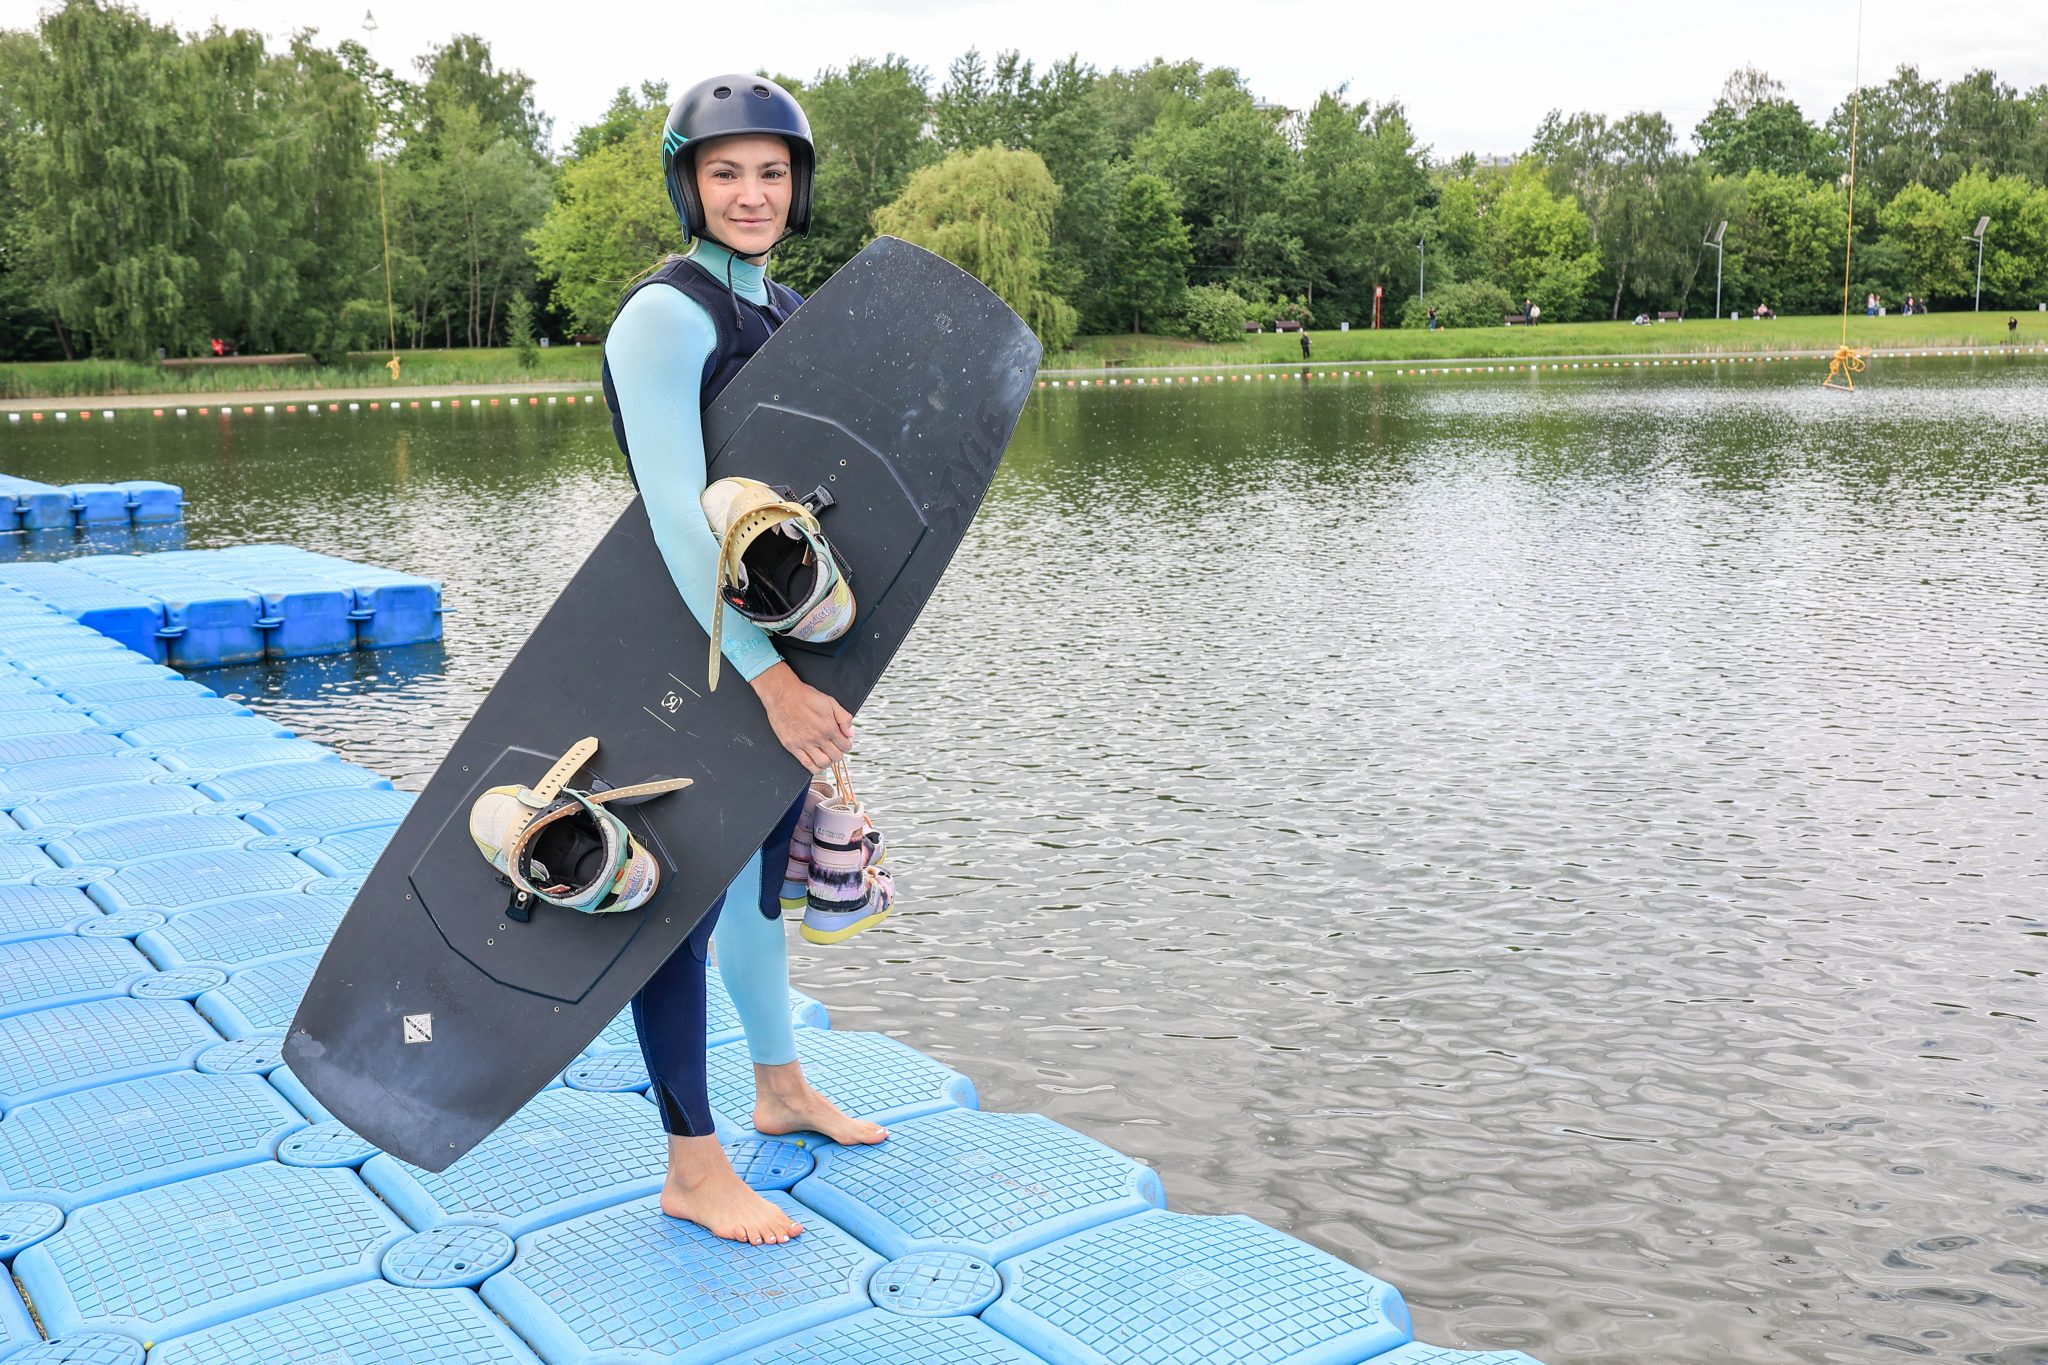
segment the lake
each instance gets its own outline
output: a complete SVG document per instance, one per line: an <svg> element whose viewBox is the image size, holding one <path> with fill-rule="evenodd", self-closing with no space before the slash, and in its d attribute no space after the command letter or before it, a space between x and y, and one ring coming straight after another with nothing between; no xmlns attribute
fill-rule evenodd
<svg viewBox="0 0 2048 1365"><path fill-rule="evenodd" d="M2024 357L1876 362L1855 396L1820 391L1818 365L1205 383L1037 392L982 516L922 623L861 718L854 773L892 841L904 908L880 929L830 949L792 943L796 984L828 1001L839 1024L891 1032L975 1077L987 1108L1038 1110L1157 1166L1177 1209L1254 1214L1399 1284L1429 1341L1526 1349L1552 1365L1936 1359L1998 1365L2048 1363L2048 396L2048 366ZM444 579L451 611L442 645L199 675L302 733L418 788L545 605L631 495L601 410L575 405L20 424L0 435L0 470L50 481L158 477L187 487L187 527L146 548L282 541Z"/></svg>

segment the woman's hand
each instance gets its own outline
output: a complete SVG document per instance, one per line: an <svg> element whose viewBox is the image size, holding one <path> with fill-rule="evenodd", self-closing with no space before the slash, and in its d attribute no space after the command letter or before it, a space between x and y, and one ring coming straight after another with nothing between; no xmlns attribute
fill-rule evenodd
<svg viewBox="0 0 2048 1365"><path fill-rule="evenodd" d="M849 753L854 735L852 716L831 697L801 681L787 663L778 663L751 680L776 735L787 750L814 774Z"/></svg>

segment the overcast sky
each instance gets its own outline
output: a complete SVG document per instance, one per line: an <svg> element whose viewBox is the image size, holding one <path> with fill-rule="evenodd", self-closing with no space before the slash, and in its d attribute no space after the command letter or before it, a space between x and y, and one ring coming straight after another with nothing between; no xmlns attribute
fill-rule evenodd
<svg viewBox="0 0 2048 1365"><path fill-rule="evenodd" d="M282 38L298 27L313 27L324 44L364 37L381 62L409 76L413 57L460 31L485 36L499 65L534 77L538 105L554 119L557 145L600 114L618 86L664 77L675 91L711 73L764 69L807 77L853 58L899 53L930 70L935 90L950 60L973 45L988 53L1011 47L1042 63L1076 52L1099 68L1140 66L1155 56L1237 66L1260 97L1296 108L1346 82L1353 97L1403 101L1420 136L1439 155L1518 152L1552 106L1617 114L1656 107L1688 135L1733 68L1750 63L1778 77L1811 118L1821 119L1854 84L1856 0L1459 0L1455 3L1342 3L1337 0L1181 0L1173 5L1096 0L779 0L766 4L662 4L647 0L585 0L568 6L462 0L131 0L152 18L192 31L220 21ZM2048 3L2035 0L1930 5L1921 0L1864 0L1862 69L1869 84L1906 62L1943 81L1986 65L2023 90L2048 81ZM44 5L33 0L0 0L0 27L31 26ZM366 7L375 14L376 31L362 30Z"/></svg>

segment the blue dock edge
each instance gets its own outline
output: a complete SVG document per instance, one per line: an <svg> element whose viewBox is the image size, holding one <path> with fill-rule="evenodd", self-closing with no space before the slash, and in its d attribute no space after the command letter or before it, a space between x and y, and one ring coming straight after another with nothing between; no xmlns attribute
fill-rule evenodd
<svg viewBox="0 0 2048 1365"><path fill-rule="evenodd" d="M0 593L0 1263L0 1361L15 1365L236 1365L289 1360L494 1365L626 1365L697 1362L1019 1365L1535 1365L1521 1352L1466 1352L1416 1344L1402 1296L1388 1283L1252 1219L1171 1213L1157 1173L1043 1116L981 1112L971 1080L891 1037L833 1029L821 1003L791 993L805 1071L851 1111L889 1124L891 1140L874 1148L753 1132L751 1070L735 1012L711 975L712 1105L737 1169L807 1228L784 1247L735 1247L658 1210L666 1147L628 1016L614 1021L576 1063L479 1147L439 1174L382 1155L331 1118L280 1062L281 1035L368 856L411 805L387 780L276 728L24 593Z"/></svg>
<svg viewBox="0 0 2048 1365"><path fill-rule="evenodd" d="M178 485L148 479L56 486L0 473L0 532L53 530L124 524L137 526L164 525L182 520L185 495Z"/></svg>
<svg viewBox="0 0 2048 1365"><path fill-rule="evenodd" d="M91 555L62 561L0 564L0 591L26 595L153 661L193 669L429 642L441 638L443 606L439 582L288 546L264 545L218 550L172 551L143 555Z"/></svg>

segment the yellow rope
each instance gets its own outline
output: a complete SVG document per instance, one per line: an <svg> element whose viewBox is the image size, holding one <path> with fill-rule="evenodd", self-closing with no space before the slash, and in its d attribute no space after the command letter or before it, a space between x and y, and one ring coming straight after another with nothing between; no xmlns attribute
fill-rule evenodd
<svg viewBox="0 0 2048 1365"><path fill-rule="evenodd" d="M1870 348L1851 348L1847 340L1853 254L1854 205L1860 99L1860 62L1863 16L1863 5L1859 0L1855 64L1855 81L1852 97L1852 130L1848 177L1848 205L1841 324L1841 341L1837 351L1830 361L1828 373L1821 386L1854 391L1852 374L1866 369Z"/></svg>
<svg viewBox="0 0 2048 1365"><path fill-rule="evenodd" d="M395 314L392 281L388 223L388 213L386 206L383 163L381 158L378 162L380 213L383 236L384 268L387 290L387 328L389 345L392 353L386 365L394 382L399 379L401 362L396 350L395 335Z"/></svg>

